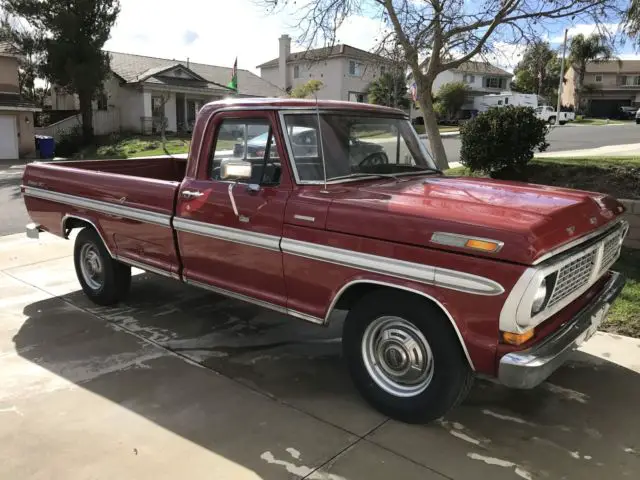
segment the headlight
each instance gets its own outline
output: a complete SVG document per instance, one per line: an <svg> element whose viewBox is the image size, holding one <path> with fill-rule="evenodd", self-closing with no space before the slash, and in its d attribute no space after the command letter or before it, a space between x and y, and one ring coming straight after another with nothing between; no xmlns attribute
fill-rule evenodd
<svg viewBox="0 0 640 480"><path fill-rule="evenodd" d="M540 283L535 293L532 304L532 310L531 308L532 316L540 312L544 306L547 295L547 283L545 277Z"/></svg>

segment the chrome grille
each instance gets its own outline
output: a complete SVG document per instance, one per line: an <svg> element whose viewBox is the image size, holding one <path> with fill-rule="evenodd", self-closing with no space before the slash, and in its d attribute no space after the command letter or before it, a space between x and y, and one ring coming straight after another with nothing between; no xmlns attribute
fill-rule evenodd
<svg viewBox="0 0 640 480"><path fill-rule="evenodd" d="M605 238L602 256L601 267L600 272L602 272L611 266L618 256L620 252L620 238L622 234L622 230L618 230L611 236L606 239Z"/></svg>
<svg viewBox="0 0 640 480"><path fill-rule="evenodd" d="M546 307L551 307L588 283L596 263L598 249L591 249L581 256L573 260L565 265L559 270L553 292Z"/></svg>

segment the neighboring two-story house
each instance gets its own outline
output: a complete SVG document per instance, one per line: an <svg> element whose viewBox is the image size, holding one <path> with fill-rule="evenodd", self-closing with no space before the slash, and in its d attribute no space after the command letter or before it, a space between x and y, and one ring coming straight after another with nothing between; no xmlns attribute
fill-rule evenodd
<svg viewBox="0 0 640 480"><path fill-rule="evenodd" d="M310 80L320 80L324 86L317 92L318 99L329 100L342 100L358 102L368 102L367 89L370 83L381 75L391 65L389 61L380 56L348 45L340 44L329 47L314 49L303 52L291 53L291 38L287 35L282 35L279 40L279 57L257 66L260 70L261 77L286 91L290 90L306 83Z"/></svg>
<svg viewBox="0 0 640 480"><path fill-rule="evenodd" d="M511 85L513 74L503 69L486 62L474 61L467 61L456 68L442 72L437 75L433 84L432 92L434 96L437 96L438 92L443 85L448 83L461 82L465 83L468 88L468 92L466 101L461 110L461 116L467 116L474 108L474 97L485 95L511 91ZM411 115L413 119L422 115L419 110L412 109ZM410 75L409 81L412 82Z"/></svg>
<svg viewBox="0 0 640 480"><path fill-rule="evenodd" d="M585 71L584 82L581 104L588 115L596 117L609 117L615 114L620 106L640 106L640 60L612 60L607 62L588 63ZM576 107L576 70L570 66L565 76L566 80L561 96L562 104Z"/></svg>
<svg viewBox="0 0 640 480"><path fill-rule="evenodd" d="M0 42L0 159L14 159L34 156L36 151L33 124L33 112L40 111L34 104L23 99L20 94L18 70L18 56L15 51L8 43Z"/></svg>

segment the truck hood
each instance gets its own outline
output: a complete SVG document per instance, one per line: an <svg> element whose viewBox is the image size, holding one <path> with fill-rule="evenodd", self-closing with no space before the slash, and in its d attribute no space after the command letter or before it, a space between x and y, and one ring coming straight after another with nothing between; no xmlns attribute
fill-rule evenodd
<svg viewBox="0 0 640 480"><path fill-rule="evenodd" d="M337 185L332 188L333 198L328 214L326 228L330 230L420 246L469 253L525 264L532 264L539 257L552 250L602 227L611 222L624 211L622 205L610 196L590 192L514 182L464 177L406 177L399 181L391 180L371 181ZM492 239L504 242L503 248L498 253L483 253L431 243L430 239L433 232L445 232Z"/></svg>

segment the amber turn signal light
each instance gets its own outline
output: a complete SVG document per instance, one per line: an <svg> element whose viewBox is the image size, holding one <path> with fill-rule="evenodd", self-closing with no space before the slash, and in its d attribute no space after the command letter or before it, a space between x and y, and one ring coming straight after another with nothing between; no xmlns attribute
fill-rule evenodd
<svg viewBox="0 0 640 480"><path fill-rule="evenodd" d="M470 239L465 243L465 247L488 252L494 252L498 250L500 245L497 243L483 240L475 239Z"/></svg>
<svg viewBox="0 0 640 480"><path fill-rule="evenodd" d="M517 334L518 333L504 332L502 333L503 339L505 343L518 346L524 344L534 336L534 328L523 333Z"/></svg>

